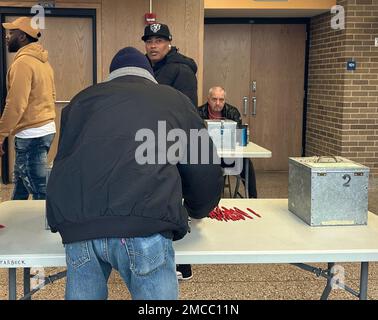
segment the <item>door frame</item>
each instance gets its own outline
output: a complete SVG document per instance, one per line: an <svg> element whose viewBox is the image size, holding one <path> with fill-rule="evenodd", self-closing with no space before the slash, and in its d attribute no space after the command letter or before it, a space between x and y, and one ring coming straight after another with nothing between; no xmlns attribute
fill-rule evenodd
<svg viewBox="0 0 378 320"><path fill-rule="evenodd" d="M92 31L93 43L92 47L93 61L92 65L93 75L93 84L97 84L97 44L96 9L84 8L73 9L69 8L45 8L45 17L70 17L75 18L84 17L91 18L92 22ZM0 113L2 114L4 107L7 93L6 82L7 67L5 37L6 33L0 24L0 65L1 69L0 76ZM0 23L5 22L5 18L11 16L33 16L30 11L30 7L0 7ZM2 158L1 165L1 173L2 183L6 184L10 183L9 170L9 152L8 138L5 138L3 145L3 149L5 153Z"/></svg>
<svg viewBox="0 0 378 320"><path fill-rule="evenodd" d="M306 33L305 56L304 85L303 113L302 134L302 148L301 152L302 156L305 156L306 146L307 113L308 89L309 56L310 44L310 36L311 18L205 18L204 21L205 25L208 24L302 24L306 26Z"/></svg>

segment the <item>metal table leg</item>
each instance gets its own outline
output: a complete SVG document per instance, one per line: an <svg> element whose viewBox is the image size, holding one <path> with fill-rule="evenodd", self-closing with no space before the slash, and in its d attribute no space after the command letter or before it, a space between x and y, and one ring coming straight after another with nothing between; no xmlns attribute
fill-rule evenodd
<svg viewBox="0 0 378 320"><path fill-rule="evenodd" d="M324 290L320 299L323 300L327 300L332 289L332 277L333 275L331 270L335 264L336 263L328 263L328 269L331 274L330 273L330 277L327 278L327 284Z"/></svg>
<svg viewBox="0 0 378 320"><path fill-rule="evenodd" d="M360 284L360 288L359 292L358 292L347 286L343 282L339 284L340 279L335 278L338 274L337 270L334 270L335 263L328 263L328 268L329 269L325 270L302 263L291 263L294 265L304 270L308 271L317 275L318 277L321 276L327 279L327 284L321 296L321 300L327 300L331 291L333 290L333 284L353 295L361 300L367 300L368 284L368 262L361 262Z"/></svg>
<svg viewBox="0 0 378 320"><path fill-rule="evenodd" d="M236 176L236 183L234 193L233 192L232 198L237 198L238 194L240 195L239 190L241 178L240 174Z"/></svg>
<svg viewBox="0 0 378 320"><path fill-rule="evenodd" d="M30 268L24 268L24 296L30 292ZM31 298L26 299L29 300L31 300Z"/></svg>
<svg viewBox="0 0 378 320"><path fill-rule="evenodd" d="M362 300L367 300L368 281L368 262L361 262L360 285L360 292L359 299Z"/></svg>
<svg viewBox="0 0 378 320"><path fill-rule="evenodd" d="M17 296L16 293L17 286L16 277L16 268L9 268L8 273L8 283L9 289L8 294L9 292L8 299L11 300L16 300Z"/></svg>
<svg viewBox="0 0 378 320"><path fill-rule="evenodd" d="M245 190L246 198L249 198L249 162L248 164L249 158L243 158L243 162L245 173Z"/></svg>

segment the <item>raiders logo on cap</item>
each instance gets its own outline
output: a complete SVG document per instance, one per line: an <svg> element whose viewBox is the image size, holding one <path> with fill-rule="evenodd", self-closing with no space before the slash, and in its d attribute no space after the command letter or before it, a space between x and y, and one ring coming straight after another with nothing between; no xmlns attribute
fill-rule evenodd
<svg viewBox="0 0 378 320"><path fill-rule="evenodd" d="M161 26L161 24L154 24L150 25L150 30L155 33L156 33L160 30Z"/></svg>

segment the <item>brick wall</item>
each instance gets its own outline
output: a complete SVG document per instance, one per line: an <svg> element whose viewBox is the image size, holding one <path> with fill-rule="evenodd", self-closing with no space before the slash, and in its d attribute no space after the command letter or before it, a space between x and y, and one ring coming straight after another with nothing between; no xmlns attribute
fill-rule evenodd
<svg viewBox="0 0 378 320"><path fill-rule="evenodd" d="M374 46L374 40L378 35L378 0L342 0L337 3L343 6L346 14L345 29L341 30L332 30L331 23L332 14L328 13L313 18L311 22L311 35L309 65L309 80L306 143L306 155L340 155L369 166L374 177L378 177L378 48ZM357 71L346 71L346 62L353 57L357 63Z"/></svg>

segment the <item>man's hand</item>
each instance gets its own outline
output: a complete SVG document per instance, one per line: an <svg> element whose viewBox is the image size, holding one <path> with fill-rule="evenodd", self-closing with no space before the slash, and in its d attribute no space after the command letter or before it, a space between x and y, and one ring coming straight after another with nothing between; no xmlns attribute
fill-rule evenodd
<svg viewBox="0 0 378 320"><path fill-rule="evenodd" d="M3 145L4 144L0 143L0 157L4 155Z"/></svg>

